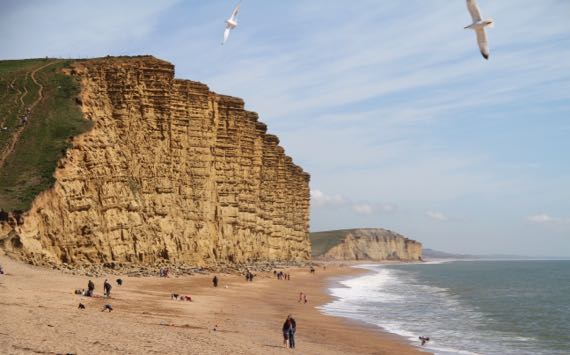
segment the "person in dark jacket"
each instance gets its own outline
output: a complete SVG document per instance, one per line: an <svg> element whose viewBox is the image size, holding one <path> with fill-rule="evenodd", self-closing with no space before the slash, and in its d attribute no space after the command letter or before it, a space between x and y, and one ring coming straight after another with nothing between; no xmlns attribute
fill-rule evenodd
<svg viewBox="0 0 570 355"><path fill-rule="evenodd" d="M289 335L289 331L291 327L291 323L288 316L282 327L283 339L283 346L287 348L288 347Z"/></svg>
<svg viewBox="0 0 570 355"><path fill-rule="evenodd" d="M106 297L110 297L111 288L112 288L111 284L109 283L107 279L105 279L104 284L104 294Z"/></svg>
<svg viewBox="0 0 570 355"><path fill-rule="evenodd" d="M218 284L219 280L217 276L214 276L213 281L212 279L213 285L214 287L218 287Z"/></svg>
<svg viewBox="0 0 570 355"><path fill-rule="evenodd" d="M296 322L294 318L290 315L289 314L291 325L291 327L289 331L289 344L290 348L294 349L295 347L295 338L296 326Z"/></svg>
<svg viewBox="0 0 570 355"><path fill-rule="evenodd" d="M296 322L290 313L287 318L283 325L282 329L283 333L284 341L283 343L284 347L295 348L295 342L294 337L296 330Z"/></svg>
<svg viewBox="0 0 570 355"><path fill-rule="evenodd" d="M92 280L89 280L88 285L88 289L86 295L86 296L90 297L94 297L93 296L95 285Z"/></svg>

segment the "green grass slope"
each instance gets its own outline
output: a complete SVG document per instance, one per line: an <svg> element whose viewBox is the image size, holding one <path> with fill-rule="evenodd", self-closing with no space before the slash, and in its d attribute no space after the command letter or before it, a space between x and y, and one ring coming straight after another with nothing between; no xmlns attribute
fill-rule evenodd
<svg viewBox="0 0 570 355"><path fill-rule="evenodd" d="M73 78L62 73L62 68L69 66L69 61L36 59L20 60L0 61L0 210L6 211L27 210L37 194L53 185L54 181L53 175L58 161L69 146L71 137L87 131L91 126L91 122L83 119L80 109L75 100L79 92L79 85ZM20 119L30 109L28 122L24 124Z"/></svg>
<svg viewBox="0 0 570 355"><path fill-rule="evenodd" d="M336 230L310 233L310 239L312 251L312 256L314 257L322 255L335 246L341 243L342 240L344 240L347 234L355 230L356 229L346 229L344 230Z"/></svg>

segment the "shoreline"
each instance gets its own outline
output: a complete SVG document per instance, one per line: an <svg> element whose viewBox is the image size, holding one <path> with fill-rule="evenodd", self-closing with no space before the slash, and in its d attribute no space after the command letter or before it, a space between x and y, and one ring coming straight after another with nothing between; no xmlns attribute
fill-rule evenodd
<svg viewBox="0 0 570 355"><path fill-rule="evenodd" d="M375 271L359 266L366 265L382 265L405 264L421 264L425 262L387 261L368 261L350 261L344 267L354 270L354 273L343 273L341 269L341 274L334 276L329 279L329 283L324 290L329 296L329 301L319 305L318 307L321 307L339 298L331 294L330 289L335 288L349 288L341 283L342 281L346 281L368 275L373 275ZM417 345L411 340L400 334L391 332L381 326L357 319L345 316L332 314L333 313L325 313L325 310L318 309L322 314L328 317L338 318L344 320L349 326L360 327L376 332L393 337L397 341L407 345L417 350L422 354L433 354L430 350Z"/></svg>
<svg viewBox="0 0 570 355"><path fill-rule="evenodd" d="M3 325L0 335L0 352L15 354L44 353L104 354L115 353L127 354L178 353L203 354L284 354L292 352L306 354L427 354L400 337L365 323L325 314L316 308L334 299L328 292L331 282L353 277L367 271L346 266L317 267L316 275L311 275L307 269L289 268L283 270L291 275L291 281L280 281L275 279L272 272L259 272L254 282L246 282L243 276L218 273L220 287L214 288L210 282L214 274L170 278L121 276L124 282L122 287L115 283L116 276L108 276L113 286L111 299L101 298L103 277L85 277L27 265L0 255L0 263L8 274L0 276L0 321ZM297 319L296 349L286 349L282 347L281 325L289 313ZM88 279L94 280L96 286L94 298L73 295L73 289L86 287ZM171 292L192 296L193 302L174 301L170 299ZM298 295L301 291L307 294L308 304L298 303ZM100 312L106 302L113 305L113 312ZM80 302L87 306L83 311L77 308Z"/></svg>

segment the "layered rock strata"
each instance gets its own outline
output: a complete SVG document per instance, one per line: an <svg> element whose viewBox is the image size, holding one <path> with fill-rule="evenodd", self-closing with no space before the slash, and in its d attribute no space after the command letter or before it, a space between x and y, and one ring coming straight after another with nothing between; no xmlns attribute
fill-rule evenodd
<svg viewBox="0 0 570 355"><path fill-rule="evenodd" d="M331 260L372 260L376 261L389 260L412 261L418 261L422 260L422 244L416 241L407 238L397 233L383 229L354 229L346 232L346 235L340 243L334 246L324 253L320 258Z"/></svg>
<svg viewBox="0 0 570 355"><path fill-rule="evenodd" d="M204 265L220 262L239 263L268 260L272 261L305 260L310 258L310 244L308 238L309 212L309 176L286 155L276 136L267 133L267 126L260 122L256 113L245 110L242 99L212 93L204 83L174 79L174 67L170 63L150 57L110 58L75 63L70 72L82 83L81 104L84 117L94 122L94 129L76 138L56 170L56 185L39 195L20 223L13 221L5 222L0 230L3 247L34 263L103 263L112 261L151 264L167 261Z"/></svg>

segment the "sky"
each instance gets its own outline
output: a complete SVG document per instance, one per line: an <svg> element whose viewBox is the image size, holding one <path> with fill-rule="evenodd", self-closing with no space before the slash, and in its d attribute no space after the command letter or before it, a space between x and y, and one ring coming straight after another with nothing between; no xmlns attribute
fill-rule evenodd
<svg viewBox="0 0 570 355"><path fill-rule="evenodd" d="M472 22L463 0L362 0L355 2L324 0L242 0L237 25L225 45L221 46L225 22L236 4L236 0L187 1L179 0L145 1L0 0L0 59L15 59L48 56L70 58L150 54L175 64L177 77L204 82L215 92L244 98L247 110L256 111L295 162L311 174L311 231L363 227L379 227L394 230L431 248L450 252L480 254L500 253L539 256L570 256L570 20L570 0L477 0L484 16L494 18L495 27L487 30L492 56L485 62L478 50L474 32L463 28Z"/></svg>

